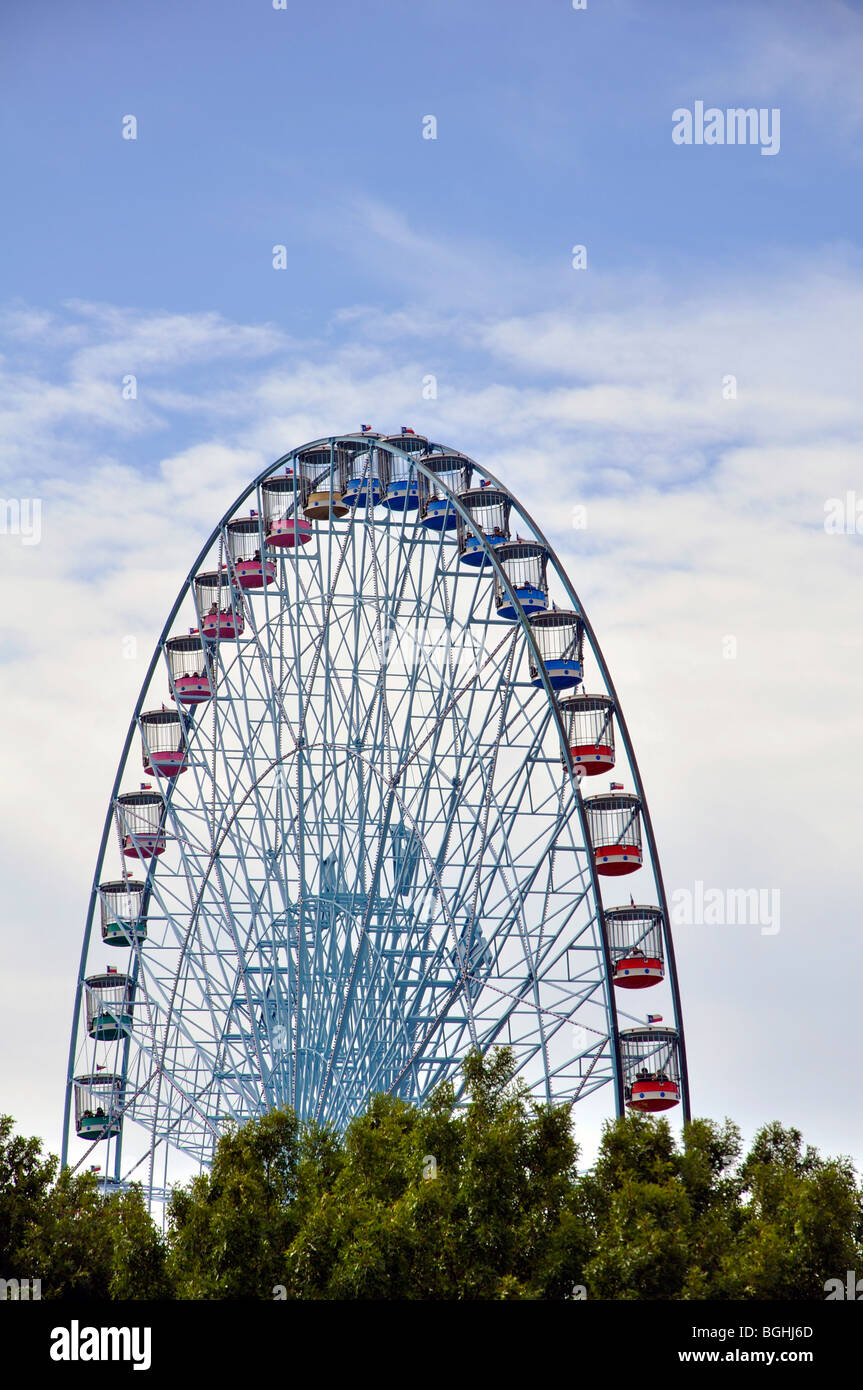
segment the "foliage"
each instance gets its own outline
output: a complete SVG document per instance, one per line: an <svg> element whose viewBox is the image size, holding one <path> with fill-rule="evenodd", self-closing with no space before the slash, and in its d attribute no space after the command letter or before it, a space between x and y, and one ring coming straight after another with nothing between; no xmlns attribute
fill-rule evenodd
<svg viewBox="0 0 863 1390"><path fill-rule="evenodd" d="M93 1173L60 1172L37 1140L13 1136L12 1120L0 1116L0 1275L42 1279L42 1297L237 1299L309 1299L536 1300L569 1298L580 1284L591 1299L823 1299L825 1281L863 1267L863 1194L849 1159L824 1159L794 1130L773 1122L760 1130L744 1158L737 1126L696 1119L677 1138L666 1120L631 1113L605 1126L595 1167L579 1176L569 1110L537 1104L514 1077L512 1053L502 1048L486 1058L472 1052L464 1061L464 1097L445 1084L421 1108L387 1095L376 1095L342 1135L316 1125L300 1125L291 1111L277 1111L220 1135L211 1169L173 1192L165 1236L151 1220L139 1187L103 1197Z"/></svg>
<svg viewBox="0 0 863 1390"><path fill-rule="evenodd" d="M281 1269L283 1253L295 1230L296 1169L298 1158L298 1125L291 1112L277 1110L240 1128L232 1126L219 1139L211 1171L197 1176L188 1187L175 1189L170 1206L171 1238L168 1269L178 1297L200 1299L268 1297Z"/></svg>

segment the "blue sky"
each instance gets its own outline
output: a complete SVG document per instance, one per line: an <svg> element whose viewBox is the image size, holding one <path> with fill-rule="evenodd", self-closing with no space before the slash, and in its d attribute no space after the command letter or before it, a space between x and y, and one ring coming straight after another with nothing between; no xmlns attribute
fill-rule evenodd
<svg viewBox="0 0 863 1390"><path fill-rule="evenodd" d="M72 984L102 815L131 709L163 617L203 539L251 475L289 448L332 430L412 425L471 453L511 485L551 536L591 614L623 701L651 802L669 891L696 883L782 890L782 930L682 928L677 935L696 1111L755 1125L775 1116L802 1127L812 1142L863 1157L863 1121L848 1099L843 1060L857 1047L860 708L863 685L860 536L825 534L825 505L862 486L859 372L863 290L860 247L863 18L859 4L812 3L551 3L320 3L274 11L269 1L70 5L9 0L0 18L0 114L6 211L0 225L0 493L44 499L44 540L34 547L0 535L5 605L0 687L5 713L0 850L8 924L1 936L3 1104L56 1147ZM672 111L694 104L780 108L781 150L674 145ZM52 1026L25 1047L34 935L45 945L40 990ZM586 501L590 524L574 534L566 518ZM122 638L137 634L141 660L122 659ZM587 270L571 268L572 245L587 246ZM272 247L287 247L287 270L272 269ZM138 118L138 140L121 137L126 114ZM436 116L438 139L422 139L423 116ZM137 400L121 398L125 375L137 376ZM726 635L738 637L739 657L722 659ZM434 401L420 391L428 373L439 381Z"/></svg>
<svg viewBox="0 0 863 1390"><path fill-rule="evenodd" d="M859 47L859 10L836 4L598 4L578 13L562 0L526 5L497 0L434 0L424 5L326 3L274 11L268 3L105 4L30 6L13 2L3 12L4 189L15 217L3 219L3 258L8 292L36 302L74 298L260 318L308 331L348 301L383 307L449 298L447 285L419 282L388 262L362 209L366 199L401 214L415 235L430 234L546 269L560 296L577 301L582 291L569 272L569 246L585 243L597 271L663 275L670 265L694 283L726 272L763 270L790 251L845 243L858 206L860 97L852 87ZM680 149L670 141L671 111L698 98L714 104L782 108L782 157L764 158L757 149ZM286 244L293 273L273 278L269 248ZM121 118L131 112L139 122L136 142L120 139ZM431 112L438 120L438 140L421 140L421 117ZM499 285L500 301L519 300L518 286Z"/></svg>

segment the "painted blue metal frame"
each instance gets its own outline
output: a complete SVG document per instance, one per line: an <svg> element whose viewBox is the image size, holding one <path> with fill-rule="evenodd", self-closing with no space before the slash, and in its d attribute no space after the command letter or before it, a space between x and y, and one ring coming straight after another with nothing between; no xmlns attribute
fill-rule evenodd
<svg viewBox="0 0 863 1390"><path fill-rule="evenodd" d="M613 970L603 923L603 893L592 854L588 853L591 845L578 776L575 773L566 749L566 737L556 693L543 666L529 620L522 611L507 575L502 569L493 544L476 527L473 528L486 555L486 565L470 580L476 586L472 592L479 595L481 588L493 584L494 576L518 615L517 622L496 623L486 619L486 627L495 632L499 628L505 633L512 633L510 668L519 638L522 651L530 653L542 679L542 691L545 697L545 719L549 727L554 726L561 750L563 782L560 790L560 806L567 794L572 810L568 817L578 816L579 837L593 907L588 926L595 921L595 950L602 960L601 978L597 977L597 984L602 990L609 1042L610 1079L613 1083L616 1113L624 1111L624 1083L619 1041L618 1008L612 983ZM75 998L75 1010L69 1051L63 1141L63 1163L69 1162L70 1116L73 1101L73 1083L79 1049L78 1029L80 1024L83 981L92 944L92 929L98 903L98 886L101 880L116 801L148 690L162 659L164 644L190 591L194 592L194 580L206 558L218 546L220 560L225 547L225 526L254 494L259 518L259 554L266 555L260 483L289 465L298 453L317 446L330 446L330 489L334 490L337 445L341 441L361 442L374 449L375 441L370 441L366 435L334 435L293 449L261 472L228 510L206 543L204 544L168 616L147 671L127 734L102 833L84 936ZM689 1092L679 988L666 898L651 820L631 738L602 652L579 599L554 551L530 514L494 475L463 454L466 464L511 498L512 506L532 535L547 550L549 563L569 603L581 616L586 637L606 689L613 701L623 745L639 800L658 903L662 910L664 940L676 1032L678 1036L684 1119L690 1118ZM254 800L259 823L269 814L260 788L275 768L284 769L285 796L289 796L287 766L294 764L296 805L302 807L313 793L312 764L308 762L311 753L304 737L305 719L309 708L309 692L296 734L280 693L284 684L285 644L285 600L280 595L277 613L270 615L270 596L265 585L260 595L254 597L264 610L264 621L260 628L251 622L251 604L248 594L242 595L250 620L251 635L261 649L261 632L269 636L272 622L279 622L279 641L276 649L281 670L278 685L273 682L265 698L257 690L251 695L247 684L243 684L238 729L249 731L255 727L250 708L255 702L265 704L274 728L287 730L294 740L294 747L282 755L279 742L279 757L263 766L249 785L241 802L235 806L232 820L225 822L220 845L225 844L246 805ZM421 833L405 798L400 795L399 784L418 756L419 748L402 765L393 767L391 750L388 753L388 776L382 778L380 768L369 758L362 755L362 745L343 749L346 768L349 760L355 769L362 798L359 801L357 843L360 844L367 815L365 798L372 792L376 777L382 789L377 792L383 808L379 845L367 887L365 861L363 860L363 895L365 905L356 939L361 943L370 939L370 921L375 912L380 916L382 900L378 891L384 874L386 847L390 839L390 830L397 809L401 824L409 826L421 843ZM166 1181L167 1181L167 1135L171 1126L160 1135L157 1131L162 1079L170 1076L169 1048L169 1025L175 1026L174 1014L179 994L187 987L187 977L181 975L184 962L189 963L189 943L199 927L201 905L211 872L221 880L221 892L226 902L231 898L231 885L228 883L215 836L216 771L218 753L216 726L219 713L219 688L209 706L198 707L193 716L196 727L203 711L212 708L213 826L210 866L197 894L197 901L188 916L188 926L181 948L166 1023L159 1026L164 1030L160 1055L154 1058L155 1088L150 1146L148 1185L152 1195L164 1189L155 1181L155 1148L164 1140L166 1153ZM364 579L369 571L374 579L378 634L380 635L380 615L387 596L378 592L377 539L374 540L371 559L369 558L369 527L381 527L379 522L372 520L370 508L363 522L358 522L356 509L347 522L326 526L325 555L322 549L321 533L317 532L317 557L325 560L325 572L333 583L324 609L325 620L315 655L312 675L302 669L303 632L300 629L299 604L287 615L289 624L292 621L293 675L297 692L307 688L312 691L317 666L321 663L321 652L349 542L354 543L350 528L363 525L363 548L359 561ZM355 1009L361 984L368 989L383 971L380 961L371 973L361 974L361 947L357 946L353 958L352 974L342 999L331 1048L317 1098L314 1115L322 1117L336 1075L335 1064L352 1009ZM303 991L308 982L303 978L304 954L298 945L287 950L288 1008L294 1038L292 1040L291 1100L297 1105L299 1097L301 1037L303 1032ZM454 594L460 578L464 583L469 578L442 560L445 552L453 554L453 533L444 530L427 537L413 537L411 544L420 543L437 551L434 575L445 586L453 586ZM448 1002L452 1008L460 1000L466 1009L465 1027L472 1041L477 1041L471 991L476 995L478 988L480 997L488 982L479 985L469 974L469 952L456 949L460 975L459 988ZM455 777L450 807L443 822L445 833L437 864L431 862L424 848L425 860L434 885L431 901L436 891L444 908L445 889L440 876L446 859L447 841L456 825L460 791ZM418 476L424 476L439 492L444 492L464 526L472 527L471 515L457 494L444 485L441 475L426 469L420 457L386 446L390 452L409 462ZM540 985L535 973L524 984L528 991L532 990L537 1010L538 1049L545 1060L545 1094L547 1099L553 1099L545 1027L542 1018L548 1007L541 1004ZM239 987L244 991L243 1016L255 1017L254 993L238 934L238 920L231 923L240 976ZM307 878L304 859L310 839L305 834L297 834L298 897L296 903L297 932L302 933L306 905L304 896ZM487 792L483 794L484 817L487 819L480 850L480 863L476 875L476 888L474 892L474 927L483 924L476 919L483 857L493 796L494 769L488 779ZM343 692L337 689L333 663L328 657L323 660L323 695L320 697L324 711L333 709L333 702L342 698ZM415 531L416 513L390 513L386 525L396 535L397 555L401 557L409 524ZM451 714L455 720L455 708L468 691L460 691L449 706L445 703L427 738L433 736L438 747L440 731ZM415 1052L396 1076L390 1076L390 1086L399 1086L408 1078L417 1086L420 1078ZM426 1074L442 1076L457 1065L458 1057L446 1055L426 1067ZM259 1068L257 1078L259 1090L268 1067L257 1035L255 1040L255 1057L250 1060ZM198 1122L206 1126L214 1139L218 1128L190 1097L189 1104L198 1117ZM121 1182L122 1135L114 1144L114 1182ZM159 872L155 860L149 861L146 878L146 901L149 904L155 875ZM187 873L194 873L190 851L178 835L178 854L184 859ZM528 779L523 776L513 814L518 813L525 799L529 802ZM325 829L323 823L316 828L319 861L324 862ZM167 814L172 815L175 783L163 788ZM128 1067L131 1039L127 1037L122 1045L122 1067L124 1076ZM136 983L142 966L142 948L136 944L134 961ZM502 727L496 741L492 767L497 768L498 751L505 747ZM254 897L254 884L248 873L243 890L249 903ZM519 910L523 914L526 894L532 891L528 878L520 891ZM501 1012L500 1030L504 1031L517 1006ZM273 976L274 1007L278 1012L280 984L276 975ZM338 525L347 525L339 556L334 555L338 545ZM126 1108L133 1109L143 1087L131 1091ZM333 743L327 745L335 769L340 745ZM478 686L471 688L467 711L472 712ZM260 652L262 672L270 669L263 651ZM508 678L511 699L516 683L510 671ZM412 688L408 708L413 710L417 687ZM558 852L553 844L549 870L550 885L554 856ZM396 922L395 907L387 907L392 925ZM359 605L365 596L358 594L354 580L355 604ZM494 1033L484 1033L484 1046L494 1040ZM239 677L245 682L248 677L238 660ZM430 451L452 453L451 450L431 445ZM454 939L458 939L455 920L449 923ZM495 817L503 825L502 812L496 804ZM245 755L250 771L255 770L247 749ZM535 766L550 760L544 757L535 757ZM502 860L495 869L502 876L505 868ZM508 707L502 699L501 723ZM462 719L466 729L470 728L470 718ZM284 921L287 941L290 921ZM406 583L409 569L405 568L402 582ZM597 1050L593 1067L603 1054ZM334 897L334 908L344 913ZM391 547L390 533L387 532L387 547ZM310 563L307 556L297 563ZM353 695L359 709L359 695ZM472 758L477 759L475 743ZM422 552L422 564L425 562L425 550ZM487 905L489 888L483 903ZM84 1157L96 1146L91 1145ZM297 585L301 584L297 570ZM382 748L388 741L383 737ZM335 871L338 882L338 863ZM286 854L285 846L281 849Z"/></svg>

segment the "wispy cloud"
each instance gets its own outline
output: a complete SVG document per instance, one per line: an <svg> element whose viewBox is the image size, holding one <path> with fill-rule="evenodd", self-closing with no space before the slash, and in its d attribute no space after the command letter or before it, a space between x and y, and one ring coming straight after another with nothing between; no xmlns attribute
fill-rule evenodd
<svg viewBox="0 0 863 1390"><path fill-rule="evenodd" d="M787 1024L787 999L741 982L798 968L802 944L827 909L834 940L856 950L856 792L848 768L863 692L860 537L824 533L824 501L861 485L857 443L863 414L850 352L863 296L853 267L825 276L801 264L797 275L736 288L718 284L680 301L645 288L635 301L607 295L614 308L466 314L437 314L426 327L407 311L374 333L375 316L345 310L330 335L294 343L267 326L232 324L214 315L150 315L102 306L49 315L20 305L8 319L0 399L14 444L3 487L14 496L37 480L44 511L43 544L26 549L12 536L0 536L0 579L5 595L0 683L5 733L0 797L11 920L31 925L6 941L7 979L18 980L36 921L52 965L43 986L61 1046L78 943L77 914L59 916L45 873L63 882L66 907L85 900L108 789L146 660L192 558L230 500L265 463L307 438L369 421L383 428L408 423L472 453L499 474L544 525L593 618L622 696L653 805L669 887L694 881L779 886L783 895L783 930L775 939L737 933L732 946L699 927L678 934L683 981L728 1000L723 1054L697 1014L689 1022L701 1098L722 1109L728 1073L745 1074L753 1008L766 1034ZM806 953L811 1027L828 1027L844 1005L853 1017L853 986ZM728 1096L728 1109L764 1107L786 1059L765 1057L745 1096ZM136 402L122 401L116 375L137 365L147 386ZM423 400L420 382L431 371L439 377L438 399ZM722 378L737 375L737 399L723 399ZM575 505L587 505L587 528L570 524ZM738 643L737 659L724 658L722 642L731 633ZM138 659L125 658L123 638L137 637ZM27 370L12 365L26 341Z"/></svg>

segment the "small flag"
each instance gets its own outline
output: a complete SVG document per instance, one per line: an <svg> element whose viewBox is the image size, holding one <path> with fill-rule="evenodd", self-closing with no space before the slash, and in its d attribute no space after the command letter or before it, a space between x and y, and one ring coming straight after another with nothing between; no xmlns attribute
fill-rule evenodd
<svg viewBox="0 0 863 1390"><path fill-rule="evenodd" d="M364 433L371 432L372 428L370 424L361 424L361 432Z"/></svg>
<svg viewBox="0 0 863 1390"><path fill-rule="evenodd" d="M410 428L405 426L401 426L401 435L414 435L415 431Z"/></svg>
<svg viewBox="0 0 863 1390"><path fill-rule="evenodd" d="M634 898L630 894L630 904L634 909L635 905Z"/></svg>
<svg viewBox="0 0 863 1390"><path fill-rule="evenodd" d="M98 1065L97 1063L96 1069L97 1073L105 1070L107 1068L103 1065Z"/></svg>
<svg viewBox="0 0 863 1390"><path fill-rule="evenodd" d="M610 791L622 791L624 788L624 784L617 782L611 782L610 787Z"/></svg>
<svg viewBox="0 0 863 1390"><path fill-rule="evenodd" d="M198 635L199 631L199 629L195 628L190 628L189 631L189 635Z"/></svg>
<svg viewBox="0 0 863 1390"><path fill-rule="evenodd" d="M101 1165L90 1165L89 1171L93 1173L97 1173L101 1172Z"/></svg>
<svg viewBox="0 0 863 1390"><path fill-rule="evenodd" d="M258 514L258 512L257 511L252 509L249 514L251 518L257 518Z"/></svg>
<svg viewBox="0 0 863 1390"><path fill-rule="evenodd" d="M491 481L486 479L487 480L482 480L480 484L481 488L486 488L491 486Z"/></svg>
<svg viewBox="0 0 863 1390"><path fill-rule="evenodd" d="M117 974L117 968L109 965L106 969L106 974Z"/></svg>
<svg viewBox="0 0 863 1390"><path fill-rule="evenodd" d="M653 1015L651 1014L647 1016L647 1021L649 1025L663 1022L663 1016L659 1015Z"/></svg>

